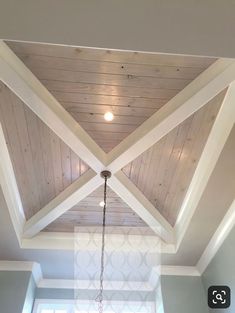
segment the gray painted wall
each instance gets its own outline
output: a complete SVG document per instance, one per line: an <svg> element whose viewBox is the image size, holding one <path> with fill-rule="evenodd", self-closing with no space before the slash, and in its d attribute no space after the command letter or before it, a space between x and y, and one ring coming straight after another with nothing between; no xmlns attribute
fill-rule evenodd
<svg viewBox="0 0 235 313"><path fill-rule="evenodd" d="M202 277L161 276L161 289L164 307L164 313L202 313L215 312L212 310L210 311L207 306L207 288L211 285L229 285L232 291L232 304L230 308L226 310L216 310L216 312L235 313L235 265L234 267L235 252L234 248L235 244L235 226L207 268ZM34 298L41 299L74 299L74 290L70 289L50 289L36 288L33 278L30 272L0 272L0 312L9 313L31 313ZM123 294L119 292L115 296L116 300L125 298L134 301L140 299L138 294L133 292L128 294L123 292ZM94 299L97 293L95 290L88 293L81 289L78 293L80 299ZM153 292L151 293L141 293L142 300L154 301L157 295ZM106 299L113 298L113 294L106 292Z"/></svg>
<svg viewBox="0 0 235 313"><path fill-rule="evenodd" d="M216 313L235 313L235 227L234 227L217 253L203 274L202 279L205 289L206 293L209 286L214 285L227 285L231 288L232 296L232 303L230 308L222 310L217 309ZM215 310L210 309L210 312L214 312Z"/></svg>
<svg viewBox="0 0 235 313"><path fill-rule="evenodd" d="M42 0L38 1L26 0L8 0L1 1L0 20L0 39L10 39L47 42L65 44L72 44L80 46L111 48L176 53L235 57L235 44L234 37L235 19L235 0L134 0L68 0Z"/></svg>
<svg viewBox="0 0 235 313"><path fill-rule="evenodd" d="M161 293L160 297L163 296L164 312L161 307L163 300L158 298L157 312L159 313L209 313L208 312L205 294L201 279L200 277L191 277L163 276L161 279ZM111 299L120 300L127 299L131 301L156 301L156 292L145 293L143 292L139 293L133 292L123 292L111 293L106 291L104 295L105 299ZM50 289L38 288L36 292L36 299L74 299L74 291L70 289L61 290L59 289ZM97 295L97 291L89 291L79 290L78 295L80 299L94 299Z"/></svg>
<svg viewBox="0 0 235 313"><path fill-rule="evenodd" d="M31 313L34 299L35 284L33 278L31 272L21 272L0 271L0 313Z"/></svg>
<svg viewBox="0 0 235 313"><path fill-rule="evenodd" d="M43 288L37 288L36 291L35 298L38 299L66 299L64 300L74 299L74 290L72 289L61 289Z"/></svg>
<svg viewBox="0 0 235 313"><path fill-rule="evenodd" d="M23 313L31 313L33 308L35 298L36 286L35 280L34 279L32 274L31 276L28 285L27 291L26 294L25 301L23 309Z"/></svg>
<svg viewBox="0 0 235 313"><path fill-rule="evenodd" d="M164 313L208 313L207 301L204 289L202 283L201 277L194 277L172 276L163 276L161 279L162 294L163 300L164 309Z"/></svg>

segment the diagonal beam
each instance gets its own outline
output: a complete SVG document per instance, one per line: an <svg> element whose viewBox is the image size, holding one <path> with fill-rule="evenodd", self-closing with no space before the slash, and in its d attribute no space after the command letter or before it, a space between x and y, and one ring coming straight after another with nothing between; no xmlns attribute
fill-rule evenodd
<svg viewBox="0 0 235 313"><path fill-rule="evenodd" d="M39 81L4 43L0 41L0 79L25 103L76 153L93 169L98 173L106 167L104 165L109 164L109 169L114 173L118 171L124 166L146 150L189 116L199 109L235 79L235 62L231 60L222 60L218 61L202 74L147 121L111 152L106 160L106 155L90 137L66 111ZM33 236L99 186L102 182L99 176L91 177L87 174L84 184L80 185L81 180L75 182L27 222L25 226L25 236ZM121 172L112 177L109 183L127 204L156 232L167 242L174 242L174 233L171 226L133 184Z"/></svg>
<svg viewBox="0 0 235 313"><path fill-rule="evenodd" d="M1 157L0 166L0 183L7 205L13 225L15 231L18 239L20 241L23 230L23 226L25 222L25 217L20 196L12 164L6 143L2 127L0 122L0 153Z"/></svg>
<svg viewBox="0 0 235 313"><path fill-rule="evenodd" d="M106 155L102 149L98 146L84 130L70 115L51 94L41 83L35 76L13 52L3 41L0 41L0 78L25 104L51 129L85 162L94 170L98 172L102 171Z"/></svg>
<svg viewBox="0 0 235 313"><path fill-rule="evenodd" d="M95 174L92 170L89 170L77 180L69 186L43 208L39 211L30 219L25 224L23 236L26 237L32 237L34 236L46 227L52 222L79 202L100 186L103 182L103 180L100 176Z"/></svg>
<svg viewBox="0 0 235 313"><path fill-rule="evenodd" d="M220 59L213 64L205 71L200 75L191 83L173 98L165 105L124 140L108 154L108 167L112 172L116 172L132 161L157 142L164 136L207 103L215 96L229 85L235 78L235 61L228 59Z"/></svg>
<svg viewBox="0 0 235 313"><path fill-rule="evenodd" d="M222 104L214 123L201 156L185 197L178 217L176 223L175 228L177 239L177 247L178 249L189 226L191 220L208 182L229 135L235 123L235 81L229 87L226 93Z"/></svg>
<svg viewBox="0 0 235 313"><path fill-rule="evenodd" d="M139 217L143 219L150 228L167 243L174 243L174 232L172 226L168 222L159 212L152 204L134 184L127 178L125 174L120 171L113 176L108 180L108 184L132 209Z"/></svg>
<svg viewBox="0 0 235 313"><path fill-rule="evenodd" d="M99 173L104 167L106 154L96 145L85 131L77 124L57 101L9 48L2 41L0 44L0 76L4 83L26 104L65 142L69 145L71 149L75 152L92 168ZM75 204L85 197L84 188L79 185L79 182L76 182L69 187L54 199L27 222L24 229L24 236L28 237L32 237L54 220L69 209ZM88 191L94 190L93 183L98 187L97 178L87 181L85 186L89 186Z"/></svg>

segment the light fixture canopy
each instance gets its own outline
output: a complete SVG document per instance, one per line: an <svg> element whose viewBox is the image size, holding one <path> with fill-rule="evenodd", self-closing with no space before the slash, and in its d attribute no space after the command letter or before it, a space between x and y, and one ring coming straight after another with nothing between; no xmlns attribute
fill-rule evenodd
<svg viewBox="0 0 235 313"><path fill-rule="evenodd" d="M107 179L111 177L111 172L108 170L103 170L100 174L101 177L105 179L107 178Z"/></svg>
<svg viewBox="0 0 235 313"><path fill-rule="evenodd" d="M112 112L109 111L104 114L104 119L109 122L111 122L114 118L114 116Z"/></svg>

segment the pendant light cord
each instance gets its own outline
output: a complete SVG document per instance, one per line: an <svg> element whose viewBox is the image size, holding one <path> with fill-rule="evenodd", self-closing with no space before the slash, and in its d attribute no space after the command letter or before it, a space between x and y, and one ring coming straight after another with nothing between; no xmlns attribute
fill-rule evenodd
<svg viewBox="0 0 235 313"><path fill-rule="evenodd" d="M107 199L106 201L107 193L107 177L105 177L104 192L104 199L103 214L102 233L102 243L101 258L101 262L100 281L100 288L99 293L96 299L97 302L99 302L98 309L99 313L103 313L103 285L104 267L104 259L105 241L105 236L106 218L106 205Z"/></svg>

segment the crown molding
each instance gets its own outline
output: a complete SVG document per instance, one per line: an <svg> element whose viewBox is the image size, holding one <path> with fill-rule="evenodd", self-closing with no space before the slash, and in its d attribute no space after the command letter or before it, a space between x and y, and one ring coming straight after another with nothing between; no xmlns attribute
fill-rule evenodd
<svg viewBox="0 0 235 313"><path fill-rule="evenodd" d="M200 276L200 274L197 268L193 266L161 266L160 271L160 275L163 276Z"/></svg>
<svg viewBox="0 0 235 313"><path fill-rule="evenodd" d="M42 279L42 273L40 264L35 262L19 261L11 261L3 260L5 261L0 261L0 271L23 271L32 272L32 274L37 285Z"/></svg>

